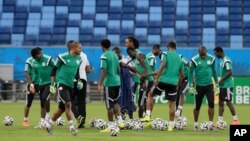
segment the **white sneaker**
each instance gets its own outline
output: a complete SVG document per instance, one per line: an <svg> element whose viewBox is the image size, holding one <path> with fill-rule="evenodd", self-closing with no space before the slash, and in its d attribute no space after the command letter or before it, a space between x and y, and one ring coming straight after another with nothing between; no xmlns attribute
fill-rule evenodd
<svg viewBox="0 0 250 141"><path fill-rule="evenodd" d="M199 131L199 125L198 124L194 124L194 131Z"/></svg>
<svg viewBox="0 0 250 141"><path fill-rule="evenodd" d="M175 115L176 117L180 117L181 112L178 108L178 110L176 110Z"/></svg>
<svg viewBox="0 0 250 141"><path fill-rule="evenodd" d="M52 126L49 122L45 121L44 120L41 124L41 127L47 132L48 132L49 135L53 135L54 134L52 130Z"/></svg>
<svg viewBox="0 0 250 141"><path fill-rule="evenodd" d="M78 130L75 128L70 128L70 131L73 136L76 136L78 134Z"/></svg>

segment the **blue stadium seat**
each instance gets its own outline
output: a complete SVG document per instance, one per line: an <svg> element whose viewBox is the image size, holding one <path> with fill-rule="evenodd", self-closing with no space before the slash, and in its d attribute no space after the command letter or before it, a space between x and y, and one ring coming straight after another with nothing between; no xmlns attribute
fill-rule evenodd
<svg viewBox="0 0 250 141"><path fill-rule="evenodd" d="M160 35L161 33L161 28L148 28L148 34L151 35Z"/></svg>
<svg viewBox="0 0 250 141"><path fill-rule="evenodd" d="M202 1L192 0L190 0L189 4L191 8L196 7L201 7L202 5Z"/></svg>
<svg viewBox="0 0 250 141"><path fill-rule="evenodd" d="M14 27L26 27L27 23L27 21L25 20L14 20Z"/></svg>
<svg viewBox="0 0 250 141"><path fill-rule="evenodd" d="M164 14L163 17L163 21L174 21L176 16L172 14Z"/></svg>
<svg viewBox="0 0 250 141"><path fill-rule="evenodd" d="M29 9L29 13L35 12L36 13L40 13L42 10L43 9L39 6L30 6Z"/></svg>
<svg viewBox="0 0 250 141"><path fill-rule="evenodd" d="M80 21L81 19L81 13L80 15L81 11L80 13L70 13L69 16L69 20L75 20Z"/></svg>
<svg viewBox="0 0 250 141"><path fill-rule="evenodd" d="M118 36L121 32L121 29L119 28L108 28L108 32L107 30L108 34L118 34Z"/></svg>
<svg viewBox="0 0 250 141"><path fill-rule="evenodd" d="M54 26L57 27L65 27L67 24L67 20L55 20L55 22Z"/></svg>
<svg viewBox="0 0 250 141"><path fill-rule="evenodd" d="M162 28L162 36L169 36L169 35L173 36L174 34L174 28Z"/></svg>
<svg viewBox="0 0 250 141"><path fill-rule="evenodd" d="M241 7L243 5L242 2L243 1L233 0L232 0L230 6L235 7Z"/></svg>
<svg viewBox="0 0 250 141"><path fill-rule="evenodd" d="M176 36L176 40L177 44L179 42L184 42L188 41L188 37L185 35L179 35L181 36Z"/></svg>
<svg viewBox="0 0 250 141"><path fill-rule="evenodd" d="M176 21L176 28L183 29L187 29L188 27L188 21L183 21L185 20L181 21Z"/></svg>
<svg viewBox="0 0 250 141"><path fill-rule="evenodd" d="M35 42L37 40L37 36L33 35L27 35L27 33L24 37L24 41L30 41Z"/></svg>
<svg viewBox="0 0 250 141"><path fill-rule="evenodd" d="M77 20L68 20L68 27L79 27L81 25L81 21Z"/></svg>
<svg viewBox="0 0 250 141"><path fill-rule="evenodd" d="M136 21L135 26L138 27L148 27L148 21L144 22L145 21Z"/></svg>
<svg viewBox="0 0 250 141"><path fill-rule="evenodd" d="M10 34L11 32L11 28L9 27L4 27L0 26L0 34Z"/></svg>
<svg viewBox="0 0 250 141"><path fill-rule="evenodd" d="M68 6L70 2L71 4L72 0L71 2L68 0L58 0L57 3L58 6Z"/></svg>
<svg viewBox="0 0 250 141"><path fill-rule="evenodd" d="M189 7L187 6L177 6L176 11L176 15L184 15L188 16L189 12Z"/></svg>
<svg viewBox="0 0 250 141"><path fill-rule="evenodd" d="M204 15L198 14L190 14L189 18L191 22L192 21L201 21L203 16Z"/></svg>
<svg viewBox="0 0 250 141"><path fill-rule="evenodd" d="M120 20L109 20L108 23L108 28L120 28L121 22L120 24Z"/></svg>
<svg viewBox="0 0 250 141"><path fill-rule="evenodd" d="M121 24L122 29L129 28L130 29L134 28L134 21L132 20L123 20L122 19Z"/></svg>
<svg viewBox="0 0 250 141"><path fill-rule="evenodd" d="M84 35L80 34L79 39L80 41L83 45L84 47L86 44L90 44L92 40L92 36L90 35L86 35L82 34Z"/></svg>
<svg viewBox="0 0 250 141"><path fill-rule="evenodd" d="M175 21L163 21L162 24L163 27L174 27L175 25Z"/></svg>
<svg viewBox="0 0 250 141"><path fill-rule="evenodd" d="M110 7L120 7L121 9L122 5L122 1L112 0L110 0L110 4L109 2Z"/></svg>
<svg viewBox="0 0 250 141"><path fill-rule="evenodd" d="M148 9L150 10L149 13L152 14L158 14L162 13L162 7L158 6L152 6Z"/></svg>
<svg viewBox="0 0 250 141"><path fill-rule="evenodd" d="M38 37L38 41L45 42L46 42L50 41L52 37L51 34L40 34Z"/></svg>
<svg viewBox="0 0 250 141"><path fill-rule="evenodd" d="M170 35L164 35L166 36L162 36L161 39L161 44L167 44L167 42L172 41L176 40L175 39L174 36Z"/></svg>
<svg viewBox="0 0 250 141"><path fill-rule="evenodd" d="M229 5L229 0L217 0L217 6L225 7Z"/></svg>
<svg viewBox="0 0 250 141"><path fill-rule="evenodd" d="M149 6L149 0L137 0L136 3L137 8L148 8Z"/></svg>
<svg viewBox="0 0 250 141"><path fill-rule="evenodd" d="M64 27L55 27L53 30L53 34L66 34L66 28Z"/></svg>
<svg viewBox="0 0 250 141"><path fill-rule="evenodd" d="M139 36L147 35L147 28L135 28L135 35L136 37Z"/></svg>
<svg viewBox="0 0 250 141"><path fill-rule="evenodd" d="M216 42L229 42L230 40L229 36L227 35L217 35L216 38Z"/></svg>
<svg viewBox="0 0 250 141"><path fill-rule="evenodd" d="M91 35L93 32L93 28L85 28L81 27L80 30L80 34L83 35Z"/></svg>
<svg viewBox="0 0 250 141"><path fill-rule="evenodd" d="M29 19L28 22L27 26L40 26L40 18L39 20L33 19Z"/></svg>
<svg viewBox="0 0 250 141"><path fill-rule="evenodd" d="M46 6L52 6L56 5L56 0L43 0L43 5Z"/></svg>
<svg viewBox="0 0 250 141"><path fill-rule="evenodd" d="M175 7L176 5L176 0L164 0L163 3L164 6Z"/></svg>
<svg viewBox="0 0 250 141"><path fill-rule="evenodd" d="M35 27L29 26L26 28L26 34L29 35L38 35L39 33L39 27Z"/></svg>
<svg viewBox="0 0 250 141"><path fill-rule="evenodd" d="M24 35L22 34L12 34L11 37L11 44L20 46L20 44L21 46L24 39Z"/></svg>
<svg viewBox="0 0 250 141"><path fill-rule="evenodd" d="M96 1L94 0L84 0L84 6L95 6L96 5Z"/></svg>
<svg viewBox="0 0 250 141"><path fill-rule="evenodd" d="M33 6L38 7L42 7L43 3L43 0L31 0L31 1L30 5Z"/></svg>
<svg viewBox="0 0 250 141"><path fill-rule="evenodd" d="M203 3L204 7L214 7L216 4L215 5L216 1L208 1L204 0Z"/></svg>
<svg viewBox="0 0 250 141"><path fill-rule="evenodd" d="M149 21L159 22L162 21L162 15L160 14L149 14Z"/></svg>
<svg viewBox="0 0 250 141"><path fill-rule="evenodd" d="M135 13L135 8L133 7L123 7L122 9L123 13Z"/></svg>
<svg viewBox="0 0 250 141"><path fill-rule="evenodd" d="M51 14L55 13L55 7L53 6L43 6L42 10L43 14L46 13L51 13Z"/></svg>
<svg viewBox="0 0 250 141"><path fill-rule="evenodd" d="M206 42L211 42L215 43L215 36L213 35L203 35L202 38L203 43Z"/></svg>
<svg viewBox="0 0 250 141"><path fill-rule="evenodd" d="M250 28L250 22L244 22L244 23L243 27L248 28Z"/></svg>
<svg viewBox="0 0 250 141"><path fill-rule="evenodd" d="M162 1L149 1L149 5L152 6L161 6L162 5ZM145 2L146 2L146 1L145 0Z"/></svg>
<svg viewBox="0 0 250 141"><path fill-rule="evenodd" d="M96 1L96 5L99 6L109 6L109 0L103 0L99 1Z"/></svg>
<svg viewBox="0 0 250 141"><path fill-rule="evenodd" d="M245 7L244 10L245 15L246 14L250 14L250 7Z"/></svg>
<svg viewBox="0 0 250 141"><path fill-rule="evenodd" d="M187 35L188 34L188 30L186 29L180 29L182 28L178 29L178 27L175 31L175 34L178 35Z"/></svg>
<svg viewBox="0 0 250 141"><path fill-rule="evenodd" d="M121 18L120 14L109 14L109 20L120 20Z"/></svg>
<svg viewBox="0 0 250 141"><path fill-rule="evenodd" d="M43 13L42 15L42 19L47 20L51 20L55 19L55 15L51 13Z"/></svg>
<svg viewBox="0 0 250 141"><path fill-rule="evenodd" d="M0 20L0 26L5 27L10 27L10 29L13 25L13 20L7 19L3 19L5 20Z"/></svg>
<svg viewBox="0 0 250 141"><path fill-rule="evenodd" d="M163 13L165 14L166 13L171 14L175 14L176 9L174 8L176 7L163 7Z"/></svg>
<svg viewBox="0 0 250 141"><path fill-rule="evenodd" d="M2 13L1 19L4 20L10 20L14 19L14 13Z"/></svg>
<svg viewBox="0 0 250 141"><path fill-rule="evenodd" d="M114 13L120 14L121 12L121 8L119 7L110 7L109 9L109 13L111 13L116 14Z"/></svg>
<svg viewBox="0 0 250 141"><path fill-rule="evenodd" d="M151 27L161 27L162 25L162 23L157 21L149 21L149 22L148 26Z"/></svg>
<svg viewBox="0 0 250 141"><path fill-rule="evenodd" d="M227 21L217 21L217 29L224 28L224 29L228 29L229 27L229 22Z"/></svg>
<svg viewBox="0 0 250 141"><path fill-rule="evenodd" d="M189 9L191 10L189 11L191 15L192 14L198 14L202 13L202 8L200 7L194 7Z"/></svg>
<svg viewBox="0 0 250 141"><path fill-rule="evenodd" d="M97 27L106 27L107 23L107 21L95 21L95 22L94 26Z"/></svg>
<svg viewBox="0 0 250 141"><path fill-rule="evenodd" d="M149 45L157 44L158 42L158 44L161 43L161 36L159 35L148 35L148 45Z"/></svg>
<svg viewBox="0 0 250 141"><path fill-rule="evenodd" d="M190 21L189 23L189 27L199 27L199 29L202 25L203 24L199 21Z"/></svg>
<svg viewBox="0 0 250 141"><path fill-rule="evenodd" d="M67 34L79 34L79 28L77 27L68 27L67 30Z"/></svg>
<svg viewBox="0 0 250 141"><path fill-rule="evenodd" d="M66 41L73 40L79 41L79 34L66 34Z"/></svg>
<svg viewBox="0 0 250 141"><path fill-rule="evenodd" d="M95 14L96 10L96 7L94 6L83 6L83 10L82 8L83 14L91 14L91 15Z"/></svg>
<svg viewBox="0 0 250 141"><path fill-rule="evenodd" d="M52 20L43 20L42 18L40 26L43 27L53 27L54 21Z"/></svg>
<svg viewBox="0 0 250 141"><path fill-rule="evenodd" d="M134 20L135 19L135 15L133 14L123 14L122 19L125 20Z"/></svg>
<svg viewBox="0 0 250 141"><path fill-rule="evenodd" d="M81 23L81 28L93 28L94 26L94 21L92 20L82 20Z"/></svg>
<svg viewBox="0 0 250 141"><path fill-rule="evenodd" d="M198 35L202 34L202 30L199 28L189 28L189 34L192 35Z"/></svg>
<svg viewBox="0 0 250 141"><path fill-rule="evenodd" d="M216 33L219 35L225 35L229 34L229 29L223 28L217 28L216 32L217 31Z"/></svg>
<svg viewBox="0 0 250 141"><path fill-rule="evenodd" d="M65 45L66 41L65 40L66 38L64 34L60 34L56 35L53 35L52 38L52 42L51 40L52 44L59 45Z"/></svg>
<svg viewBox="0 0 250 141"><path fill-rule="evenodd" d="M230 21L241 21L242 19L242 15L240 14L230 14Z"/></svg>
<svg viewBox="0 0 250 141"><path fill-rule="evenodd" d="M82 7L80 6L70 6L69 8L69 12L72 13L82 13Z"/></svg>
<svg viewBox="0 0 250 141"><path fill-rule="evenodd" d="M40 29L40 34L52 34L52 29L48 27L40 27L39 31Z"/></svg>
<svg viewBox="0 0 250 141"><path fill-rule="evenodd" d="M204 7L203 9L203 13L206 14L214 14L216 10L215 7Z"/></svg>
<svg viewBox="0 0 250 141"><path fill-rule="evenodd" d="M136 37L140 44L140 46L148 46L147 41L147 35L138 35L140 36L136 36Z"/></svg>
<svg viewBox="0 0 250 141"><path fill-rule="evenodd" d="M15 7L13 6L3 6L2 11L3 12L11 12L15 11Z"/></svg>
<svg viewBox="0 0 250 141"><path fill-rule="evenodd" d="M11 44L11 34L4 34L0 34L1 38L0 39L0 44L2 45L7 44ZM1 29L1 28L0 27L0 29ZM1 30L0 32L1 33Z"/></svg>
<svg viewBox="0 0 250 141"><path fill-rule="evenodd" d="M106 36L106 31L107 33L106 28L102 27L95 27L94 30L94 35L102 36Z"/></svg>
<svg viewBox="0 0 250 141"><path fill-rule="evenodd" d="M29 17L28 15L29 19L36 20L40 20L41 18L41 14L39 13L29 13Z"/></svg>
<svg viewBox="0 0 250 141"><path fill-rule="evenodd" d="M21 34L25 33L26 29L26 27L13 27L12 29L12 33L17 34Z"/></svg>
<svg viewBox="0 0 250 141"><path fill-rule="evenodd" d="M193 36L189 36L189 41L193 43L196 43L194 42L198 43L202 41L202 37L201 39L202 36L198 35L191 35Z"/></svg>
<svg viewBox="0 0 250 141"><path fill-rule="evenodd" d="M114 35L107 35L107 37L110 41L111 39L111 43L114 47L114 45L118 45L119 47L120 41L120 36L118 35L112 34Z"/></svg>
<svg viewBox="0 0 250 141"><path fill-rule="evenodd" d="M4 0L3 3L5 5L15 5L16 4L16 0Z"/></svg>
<svg viewBox="0 0 250 141"><path fill-rule="evenodd" d="M59 14L55 14L55 20L68 20L68 14L64 14L63 13Z"/></svg>
<svg viewBox="0 0 250 141"><path fill-rule="evenodd" d="M187 15L176 15L176 20L188 20L189 18L189 16Z"/></svg>
<svg viewBox="0 0 250 141"><path fill-rule="evenodd" d="M135 6L135 1L133 0L123 0L123 6L129 6L127 7L131 6Z"/></svg>
<svg viewBox="0 0 250 141"><path fill-rule="evenodd" d="M27 20L28 16L28 14L26 13L15 13L14 18L15 19L21 19L19 20L23 19L21 20Z"/></svg>
<svg viewBox="0 0 250 141"><path fill-rule="evenodd" d="M56 13L59 14L64 13L62 14L67 14L68 12L68 7L66 6L57 6L56 9Z"/></svg>
<svg viewBox="0 0 250 141"><path fill-rule="evenodd" d="M242 28L231 28L230 34L233 35L242 35L243 31L242 32Z"/></svg>
<svg viewBox="0 0 250 141"><path fill-rule="evenodd" d="M106 6L99 6L97 7L96 8L96 12L99 13L107 13L109 8Z"/></svg>
<svg viewBox="0 0 250 141"><path fill-rule="evenodd" d="M213 35L214 36L216 32L215 28L203 28L203 35Z"/></svg>
<svg viewBox="0 0 250 141"><path fill-rule="evenodd" d="M71 5L69 6L83 6L83 1L80 0L71 0L69 4ZM84 1L85 2L87 0ZM94 0L94 2L95 2L95 1Z"/></svg>
<svg viewBox="0 0 250 141"><path fill-rule="evenodd" d="M28 7L24 6L16 6L15 11L16 12L28 12Z"/></svg>
<svg viewBox="0 0 250 141"><path fill-rule="evenodd" d="M241 21L230 21L230 27L233 28L242 28L243 24Z"/></svg>
<svg viewBox="0 0 250 141"><path fill-rule="evenodd" d="M229 10L230 14L241 14L243 10L242 7L231 7Z"/></svg>
<svg viewBox="0 0 250 141"><path fill-rule="evenodd" d="M134 34L134 29L132 28L124 27L126 28L122 28L121 33L124 35L130 35Z"/></svg>

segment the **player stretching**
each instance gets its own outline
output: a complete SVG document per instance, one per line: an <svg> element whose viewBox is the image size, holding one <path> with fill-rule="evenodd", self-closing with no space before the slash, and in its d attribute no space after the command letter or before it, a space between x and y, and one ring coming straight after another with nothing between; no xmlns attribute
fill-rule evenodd
<svg viewBox="0 0 250 141"><path fill-rule="evenodd" d="M187 93L188 89L188 76L189 66L189 62L182 56L184 55L179 55L181 58L184 65L184 79L182 81L180 86L177 91L177 95L176 108L175 116L178 117L180 117L181 116L183 107L185 94Z"/></svg>
<svg viewBox="0 0 250 141"><path fill-rule="evenodd" d="M33 58L31 57L30 57L26 60L25 65L25 71L26 79L28 83L26 90L26 104L24 108L24 117L23 126L27 127L30 126L28 119L30 108L32 104L33 100L35 94L39 92L39 83L37 73L35 69L32 64L32 62ZM34 94L33 92L32 94L32 89L34 89L35 93Z"/></svg>
<svg viewBox="0 0 250 141"><path fill-rule="evenodd" d="M43 124L43 128L50 134L53 134L52 130L52 126L59 117L65 112L67 118L69 123L69 128L72 135L77 135L78 131L74 126L74 116L72 112L71 107L72 106L70 97L73 93L74 85L74 80L76 76L79 76L79 68L82 61L80 56L79 56L81 52L81 47L80 43L76 42L73 42L70 46L70 51L62 54L58 55L54 68L52 69L51 76L51 84L50 89L51 93L55 93L55 76L57 76L58 89L59 101L58 107L54 113L53 114L51 119ZM78 88L82 90L82 85L83 85L81 81L78 81ZM55 74L58 73L57 75Z"/></svg>
<svg viewBox="0 0 250 141"><path fill-rule="evenodd" d="M220 88L219 99L219 116L218 118L219 124L223 123L224 103L226 100L226 103L233 117L233 122L230 124L235 125L239 125L240 123L236 114L235 109L232 103L233 87L232 67L232 62L229 57L225 55L223 49L220 47L216 47L214 50L214 52L217 58L222 59L221 63L220 64L220 74L221 78L219 81Z"/></svg>
<svg viewBox="0 0 250 141"><path fill-rule="evenodd" d="M51 82L50 79L50 74L52 69L54 65L54 63L51 57L42 53L42 49L38 47L37 47L33 49L32 50L31 52L33 59L32 63L38 74L39 84L39 89L41 108L41 122L43 122L45 120L49 120L50 116L49 112L50 110L50 96L49 87ZM38 125L39 127L40 129L40 125Z"/></svg>
<svg viewBox="0 0 250 141"><path fill-rule="evenodd" d="M175 114L175 105L177 94L177 87L179 86L183 79L183 64L180 57L179 56L176 52L176 44L173 42L169 42L167 46L168 50L167 54L162 54L161 60L161 64L159 70L156 72L152 73L153 75L156 74L156 76L154 82L155 87L152 89L152 93L149 93L148 99L147 102L147 106L146 115L142 121L150 121L151 111L153 107L153 97L156 95L161 95L164 90L165 92L165 97L169 102L169 122L168 131L173 131Z"/></svg>
<svg viewBox="0 0 250 141"><path fill-rule="evenodd" d="M161 53L161 49L159 44L155 44L152 49L152 52L148 53L146 56L146 58L150 65L151 71L153 72L157 70L156 63L156 56L159 56Z"/></svg>
<svg viewBox="0 0 250 141"><path fill-rule="evenodd" d="M108 132L110 126L114 124L114 118L113 120L114 115L117 115L119 127L124 129L124 125L120 110L120 107L118 103L120 85L119 66L119 60L117 56L114 52L110 50L110 46L111 44L109 40L104 38L101 42L102 49L104 53L102 54L101 59L100 67L102 71L98 84L98 91L101 95L102 91L102 90L104 86L104 95L106 107L108 115L109 124L108 125L109 127L103 130L100 132Z"/></svg>
<svg viewBox="0 0 250 141"><path fill-rule="evenodd" d="M193 111L194 117L194 130L197 131L199 130L198 121L200 110L202 104L203 98L206 95L208 103L209 128L210 130L214 130L215 129L213 125L214 111L214 93L218 92L217 84L214 90L212 79L212 77L214 78L216 85L218 81L217 74L215 66L215 59L212 55L208 54L206 49L203 45L202 47L199 47L198 52L199 50L199 55L194 56L191 60L191 65L188 77L189 89L189 93L194 94L195 94L195 107ZM195 78L196 90L192 82L193 78L193 73L194 71ZM197 95L196 93L197 90Z"/></svg>

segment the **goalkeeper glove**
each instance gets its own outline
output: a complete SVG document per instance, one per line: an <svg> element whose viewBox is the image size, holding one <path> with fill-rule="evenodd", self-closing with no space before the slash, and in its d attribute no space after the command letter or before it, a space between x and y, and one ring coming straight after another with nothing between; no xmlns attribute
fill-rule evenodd
<svg viewBox="0 0 250 141"><path fill-rule="evenodd" d="M219 86L217 83L214 89L214 92L215 96L219 95L220 91Z"/></svg>
<svg viewBox="0 0 250 141"><path fill-rule="evenodd" d="M83 88L83 84L81 80L78 80L77 85L77 89L80 90Z"/></svg>
<svg viewBox="0 0 250 141"><path fill-rule="evenodd" d="M196 95L197 93L196 89L192 86L188 88L188 91L190 95Z"/></svg>
<svg viewBox="0 0 250 141"><path fill-rule="evenodd" d="M50 92L51 94L55 94L56 92L56 88L54 83L51 83L50 88Z"/></svg>

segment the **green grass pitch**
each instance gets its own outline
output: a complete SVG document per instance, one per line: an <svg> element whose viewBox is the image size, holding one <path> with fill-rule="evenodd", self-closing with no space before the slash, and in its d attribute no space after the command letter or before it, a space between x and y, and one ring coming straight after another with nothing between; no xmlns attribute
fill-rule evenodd
<svg viewBox="0 0 250 141"><path fill-rule="evenodd" d="M14 119L14 123L12 127L7 127L0 123L0 137L1 141L72 141L99 141L97 140L106 141L118 140L121 141L162 141L160 140L168 141L166 140L173 141L229 141L229 125L225 130L205 132L193 132L193 120L192 111L193 105L189 104L185 105L183 115L187 117L188 121L188 127L184 130L171 132L163 131L158 131L150 129L145 129L142 131L126 130L122 130L120 134L116 137L112 137L107 133L100 133L97 129L89 127L88 122L91 118L98 118L107 119L104 103L87 104L87 112L86 129L80 129L77 136L72 136L69 131L67 121L64 127L55 127L54 130L55 135L49 136L46 132L41 129L34 129L34 126L36 126L40 120L39 115L40 111L38 102L34 102L31 108L30 113L29 119L31 127L22 127L23 113L24 103L20 102L21 103L0 103L0 119L3 120L6 115L12 116ZM236 105L236 110L238 114L241 124L250 124L248 113L250 112L249 105ZM160 117L164 119L168 120L168 105L164 104L158 104L154 106L153 117ZM200 118L199 122L208 120L207 111L207 105L203 105L201 111ZM231 123L232 117L230 114L228 109L226 107L224 118L228 125ZM216 105L215 112L215 118L214 122L218 121L217 120L218 114L218 105ZM56 103L52 102L51 109L51 113L53 113L57 105ZM135 117L137 117L137 113L135 113Z"/></svg>

